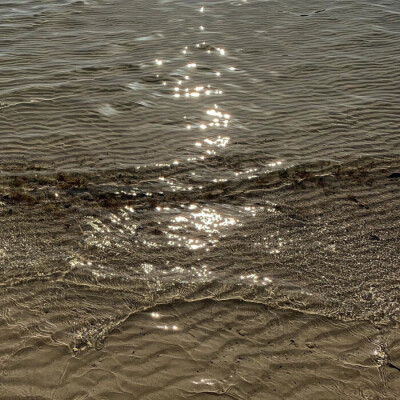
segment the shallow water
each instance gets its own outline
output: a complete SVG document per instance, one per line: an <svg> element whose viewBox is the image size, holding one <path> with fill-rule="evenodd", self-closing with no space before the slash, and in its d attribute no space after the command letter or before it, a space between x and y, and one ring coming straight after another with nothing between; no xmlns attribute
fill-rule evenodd
<svg viewBox="0 0 400 400"><path fill-rule="evenodd" d="M364 155L400 154L396 117L398 112L400 79L398 70L400 5L394 1L299 1L294 4L290 1L87 1L40 2L24 1L2 2L0 41L1 157L25 158L44 167L70 169L111 168L153 164L192 161L189 167L195 169L196 160L213 155L235 157L243 155L262 160L257 168L279 160L286 165L318 160L337 160ZM219 166L212 174L233 179L232 168Z"/></svg>
<svg viewBox="0 0 400 400"><path fill-rule="evenodd" d="M161 1L24 1L0 2L0 275L0 339L0 392L6 398L80 398L128 398L134 390L140 398L159 398L154 382L164 390L164 398L209 398L212 394L227 398L395 398L398 369L399 274L400 174L398 122L400 83L398 64L400 7L395 1ZM140 369L133 371L120 351L125 346L148 346L138 339L135 324L164 311L173 319L148 328L154 335L148 344L167 348L179 342L183 353L170 352L165 366L152 365L147 356L134 360ZM206 371L203 362L218 361L232 344L230 329L243 330L243 313L252 312L243 353L254 354L245 370L235 368L236 357L197 379L194 370ZM271 372L286 359L307 371L296 378L302 389L290 389L294 384ZM321 350L313 364L302 363L305 341L327 339L338 345ZM216 337L215 343L190 342L186 331L192 323ZM57 364L52 381L35 383L52 359ZM263 329L278 315L279 329L292 337L281 340L278 332ZM179 366L165 367L177 356L190 370L185 378L180 377ZM99 356L108 360L101 373L87 369ZM131 388L126 382L145 368L149 372ZM204 344L202 360L191 355L194 347ZM322 363L332 378L319 374L314 365ZM92 392L84 388L104 379L105 385ZM306 339L301 332L309 324L314 327ZM271 373L257 375L259 365ZM122 342L111 357L115 340ZM163 328L172 344L163 342ZM292 352L300 340L302 352ZM217 346L215 354L206 346ZM274 347L267 355L265 345ZM272 375L275 387L267 383Z"/></svg>

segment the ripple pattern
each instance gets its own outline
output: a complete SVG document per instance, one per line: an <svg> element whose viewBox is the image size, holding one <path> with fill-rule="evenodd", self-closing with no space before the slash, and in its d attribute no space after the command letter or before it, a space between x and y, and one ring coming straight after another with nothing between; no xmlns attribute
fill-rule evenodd
<svg viewBox="0 0 400 400"><path fill-rule="evenodd" d="M346 1L335 4L324 0L302 1L248 1L238 0L214 2L186 1L116 1L87 0L83 1L42 2L38 5L25 1L12 2L2 15L1 37L0 120L0 156L8 160L20 158L46 169L76 169L111 168L198 160L222 152L236 154L262 153L267 160L285 159L289 163L330 159L342 160L353 156L398 154L399 148L396 117L399 112L400 79L397 66L399 9L396 2ZM228 125L219 117L206 115L215 106L231 117ZM213 141L228 137L229 143L223 148L210 147L205 140Z"/></svg>

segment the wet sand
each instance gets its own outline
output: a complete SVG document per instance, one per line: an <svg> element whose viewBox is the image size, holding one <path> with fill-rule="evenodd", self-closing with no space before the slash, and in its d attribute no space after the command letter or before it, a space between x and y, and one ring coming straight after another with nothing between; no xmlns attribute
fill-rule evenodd
<svg viewBox="0 0 400 400"><path fill-rule="evenodd" d="M302 313L272 309L263 305L245 302L204 300L192 303L180 303L150 308L131 317L111 333L100 349L72 356L66 344L54 342L42 332L40 337L26 339L23 346L10 357L1 377L3 399L74 399L78 398L97 399L182 399L186 398L205 399L307 399L396 399L400 388L400 373L392 366L400 363L399 330L379 328L365 322L345 323ZM8 327L9 336L16 330ZM390 349L390 359L386 359L388 349Z"/></svg>

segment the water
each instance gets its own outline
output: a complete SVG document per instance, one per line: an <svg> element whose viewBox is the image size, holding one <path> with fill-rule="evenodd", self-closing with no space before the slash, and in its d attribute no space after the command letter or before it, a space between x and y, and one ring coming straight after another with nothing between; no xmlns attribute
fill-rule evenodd
<svg viewBox="0 0 400 400"><path fill-rule="evenodd" d="M142 312L157 313L159 303L171 308L177 302L193 302L193 313L201 324L204 301L241 300L256 304L251 316L262 319L262 305L276 309L289 332L303 328L291 326L292 311L309 314L334 336L335 329L327 319L340 320L350 331L355 321L370 321L367 330L375 344L364 351L375 362L384 342L398 344L376 332L384 326L394 329L400 317L398 301L399 229L399 145L398 124L400 81L398 65L400 5L393 1L187 1L40 1L24 1L3 1L0 5L0 213L2 228L0 234L1 298L4 372L10 375L15 356L44 336L56 346L67 346L68 352L59 359L104 346L104 341L130 318L142 318ZM214 305L216 314L225 316L223 327L235 323L226 314L226 305ZM33 395L54 396L53 389L31 389ZM164 325L170 330L190 322L179 321L179 310L176 325ZM383 387L367 389L388 395ZM60 375L66 374L61 360ZM248 334L255 341L257 332Z"/></svg>
<svg viewBox="0 0 400 400"><path fill-rule="evenodd" d="M240 1L215 2L187 1L158 2L126 1L49 2L3 2L1 34L1 156L24 157L47 168L77 169L122 167L192 160L213 156L262 158L261 165L280 160L289 165L306 161L344 159L362 154L381 155L388 152L398 155L399 148L396 118L399 90L398 56L398 18L400 10L396 2L344 1L333 5L329 2L251 1ZM234 176L230 168L217 168L212 174Z"/></svg>

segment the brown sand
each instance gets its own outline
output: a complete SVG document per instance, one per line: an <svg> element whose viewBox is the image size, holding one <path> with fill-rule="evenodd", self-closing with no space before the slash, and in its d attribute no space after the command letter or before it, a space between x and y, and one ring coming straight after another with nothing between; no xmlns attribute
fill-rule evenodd
<svg viewBox="0 0 400 400"><path fill-rule="evenodd" d="M398 329L379 329L366 322L345 323L292 311L274 310L259 304L234 301L200 301L155 307L134 315L112 332L100 350L93 350L74 356L66 345L52 340L44 330L38 332L35 338L25 337L19 349L11 353L7 343L18 335L18 327L2 325L0 339L1 343L2 365L0 384L2 399L171 399L338 399L397 399L400 388L400 372L393 367L400 364L400 345Z"/></svg>

